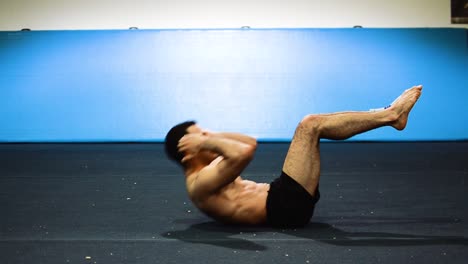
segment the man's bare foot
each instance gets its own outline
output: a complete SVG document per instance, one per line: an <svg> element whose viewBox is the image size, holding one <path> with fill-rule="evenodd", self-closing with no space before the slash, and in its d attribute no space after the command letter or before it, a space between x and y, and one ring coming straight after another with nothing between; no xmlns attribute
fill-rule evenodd
<svg viewBox="0 0 468 264"><path fill-rule="evenodd" d="M391 126L398 130L403 130L406 126L408 119L409 114L411 110L419 98L421 94L422 90L422 85L418 85L404 91L402 94L387 110L392 111L396 116L396 120L390 124Z"/></svg>

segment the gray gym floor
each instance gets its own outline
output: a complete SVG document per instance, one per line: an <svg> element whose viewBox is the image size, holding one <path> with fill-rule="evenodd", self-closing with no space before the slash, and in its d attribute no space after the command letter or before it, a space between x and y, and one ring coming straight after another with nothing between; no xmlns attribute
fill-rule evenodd
<svg viewBox="0 0 468 264"><path fill-rule="evenodd" d="M0 144L0 243L1 263L236 263L468 263L468 185L468 142L406 142L394 143L323 142L321 146L322 156L321 197L310 225L303 229L277 230L266 227L227 226L214 222L199 212L190 202L185 191L183 175L177 166L166 160L162 144ZM284 143L260 143L256 157L243 176L261 182L270 182L279 175L288 144Z"/></svg>

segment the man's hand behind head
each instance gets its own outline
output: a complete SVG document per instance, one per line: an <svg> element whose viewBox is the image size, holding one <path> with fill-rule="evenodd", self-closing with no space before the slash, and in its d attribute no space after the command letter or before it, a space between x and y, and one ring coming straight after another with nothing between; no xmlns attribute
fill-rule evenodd
<svg viewBox="0 0 468 264"><path fill-rule="evenodd" d="M200 133L193 133L187 134L181 138L178 145L179 151L185 153L185 155L183 159L182 158L182 162L184 162L194 157L200 150L203 144L209 137L209 135L204 132Z"/></svg>

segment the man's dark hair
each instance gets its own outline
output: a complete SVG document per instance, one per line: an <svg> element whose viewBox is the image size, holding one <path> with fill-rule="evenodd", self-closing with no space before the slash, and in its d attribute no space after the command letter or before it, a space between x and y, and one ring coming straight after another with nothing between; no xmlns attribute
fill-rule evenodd
<svg viewBox="0 0 468 264"><path fill-rule="evenodd" d="M184 155L183 153L179 151L178 146L179 141L182 137L188 133L187 128L197 123L194 121L188 121L178 124L170 129L166 136L165 141L165 150L167 155L170 159L175 161L179 164L183 166L182 161Z"/></svg>

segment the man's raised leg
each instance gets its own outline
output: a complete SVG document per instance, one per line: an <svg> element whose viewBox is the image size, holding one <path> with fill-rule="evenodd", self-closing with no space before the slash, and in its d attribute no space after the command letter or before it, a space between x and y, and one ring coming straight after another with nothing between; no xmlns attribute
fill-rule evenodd
<svg viewBox="0 0 468 264"><path fill-rule="evenodd" d="M309 115L303 118L297 127L283 166L283 171L304 187L310 194L314 195L319 182L320 172L320 161L319 142L321 138L339 140L348 138L360 133L384 126L391 126L399 130L403 130L406 125L409 113L421 94L422 86L417 86L407 90L388 108L384 110L375 112L345 112L330 114Z"/></svg>

